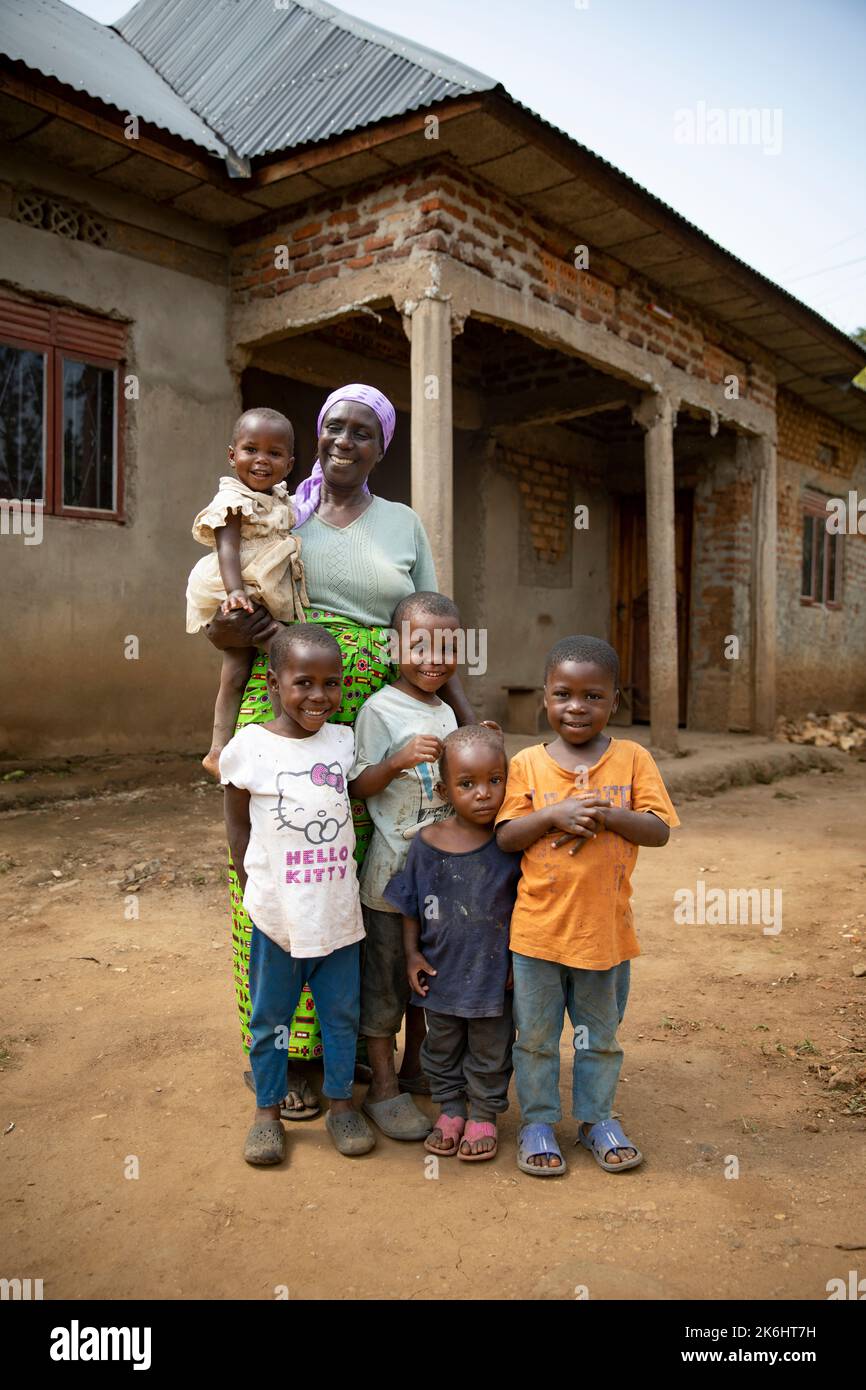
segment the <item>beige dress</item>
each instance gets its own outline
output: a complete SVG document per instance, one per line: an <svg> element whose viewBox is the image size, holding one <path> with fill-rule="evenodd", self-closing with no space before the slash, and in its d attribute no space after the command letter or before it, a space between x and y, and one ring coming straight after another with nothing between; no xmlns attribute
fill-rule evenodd
<svg viewBox="0 0 866 1390"><path fill-rule="evenodd" d="M215 546L214 529L225 525L229 512L241 512L240 564L243 583L251 599L261 601L275 619L285 622L305 622L304 606L309 604L300 557L300 540L290 532L295 519L285 481L275 485L271 492L255 492L234 476L220 477L219 491L207 507L198 514L192 528L194 538L213 552L198 562L190 573L187 590L187 632L195 633L213 618L226 597Z"/></svg>

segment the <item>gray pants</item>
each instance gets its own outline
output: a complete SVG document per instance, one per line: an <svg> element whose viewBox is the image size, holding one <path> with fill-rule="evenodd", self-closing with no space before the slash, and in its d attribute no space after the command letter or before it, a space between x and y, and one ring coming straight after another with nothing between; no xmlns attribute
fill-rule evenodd
<svg viewBox="0 0 866 1390"><path fill-rule="evenodd" d="M501 1017L468 1019L426 1010L427 1036L421 1048L421 1065L430 1082L432 1098L446 1115L467 1117L467 1107L473 1119L479 1121L491 1120L508 1107L507 1091L512 1071L512 1050L515 1034L512 1013L512 996L508 992Z"/></svg>
<svg viewBox="0 0 866 1390"><path fill-rule="evenodd" d="M384 912L361 905L366 935L361 954L360 1020L359 1031L362 1036L376 1038L394 1037L400 1030L411 993L407 975L401 913Z"/></svg>

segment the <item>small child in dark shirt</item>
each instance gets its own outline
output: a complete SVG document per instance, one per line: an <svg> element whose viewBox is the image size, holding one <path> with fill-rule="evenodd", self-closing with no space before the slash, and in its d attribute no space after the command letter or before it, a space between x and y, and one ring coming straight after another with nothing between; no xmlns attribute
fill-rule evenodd
<svg viewBox="0 0 866 1390"><path fill-rule="evenodd" d="M427 1031L420 1059L441 1113L424 1146L431 1153L474 1161L491 1160L497 1152L496 1116L506 1110L514 1039L510 977L509 926L520 874L520 855L499 850L492 826L505 794L507 763L502 736L482 725L461 726L446 737L440 760L440 794L450 802L455 815L424 828L414 839L404 869L391 879L383 894L402 914L407 970L413 1005L425 1008Z"/></svg>

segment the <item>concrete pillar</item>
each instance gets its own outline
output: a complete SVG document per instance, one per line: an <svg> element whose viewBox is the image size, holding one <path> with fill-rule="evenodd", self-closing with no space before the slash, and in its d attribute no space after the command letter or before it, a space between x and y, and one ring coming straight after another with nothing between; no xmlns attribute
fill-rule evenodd
<svg viewBox="0 0 866 1390"><path fill-rule="evenodd" d="M773 734L776 715L777 538L777 454L775 441L768 436L758 436L750 442L754 476L752 543L752 673L752 727L754 733Z"/></svg>
<svg viewBox="0 0 866 1390"><path fill-rule="evenodd" d="M646 395L632 414L644 430L650 660L650 703L651 743L655 747L669 751L677 751L679 706L678 685L674 468L673 433L676 412L672 401L666 395Z"/></svg>
<svg viewBox="0 0 866 1390"><path fill-rule="evenodd" d="M412 507L420 516L431 545L440 592L453 597L454 579L453 500L452 340L451 308L448 301L434 298L421 298L414 307L411 317L411 486Z"/></svg>

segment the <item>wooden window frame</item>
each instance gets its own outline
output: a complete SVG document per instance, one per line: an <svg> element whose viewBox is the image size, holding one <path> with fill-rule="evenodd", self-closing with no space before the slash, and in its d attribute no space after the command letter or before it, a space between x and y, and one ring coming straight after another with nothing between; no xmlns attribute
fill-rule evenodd
<svg viewBox="0 0 866 1390"><path fill-rule="evenodd" d="M812 581L813 591L817 588L819 592L805 595L802 591L802 552L800 565L801 585L800 602L802 606L838 610L842 608L842 590L844 549L842 534L831 533L827 529L828 512L825 505L830 498L808 489L801 498L800 510L804 532L807 521L812 520ZM816 586L815 562L817 529L820 525L824 530L823 562L820 584ZM835 579L833 597L826 597L830 561L831 545L835 550Z"/></svg>
<svg viewBox="0 0 866 1390"><path fill-rule="evenodd" d="M45 361L43 415L43 498L45 514L80 520L95 520L124 524L126 520L124 490L124 397L122 386L126 356L126 325L114 320L86 314L51 304L3 295L0 299L0 341L3 345L41 354ZM113 487L113 508L107 509L68 506L63 503L63 367L66 360L112 371L114 376Z"/></svg>
<svg viewBox="0 0 866 1390"><path fill-rule="evenodd" d="M815 453L815 462L819 468L832 470L837 468L839 460L839 446L821 438L817 443Z"/></svg>

